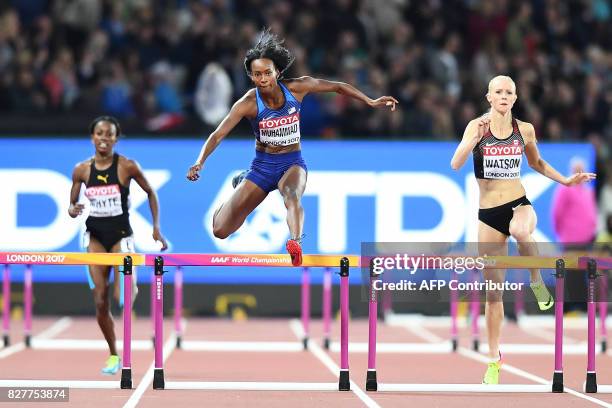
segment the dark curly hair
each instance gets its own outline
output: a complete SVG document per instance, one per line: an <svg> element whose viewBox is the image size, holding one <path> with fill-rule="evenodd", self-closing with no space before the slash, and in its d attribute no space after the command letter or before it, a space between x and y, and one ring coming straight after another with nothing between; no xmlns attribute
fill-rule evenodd
<svg viewBox="0 0 612 408"><path fill-rule="evenodd" d="M251 64L253 60L264 58L272 60L277 70L280 72L279 79L283 77L284 72L291 66L295 58L288 49L282 46L284 40L280 39L268 28L262 31L255 46L247 51L244 61L244 66L248 75L251 75Z"/></svg>
<svg viewBox="0 0 612 408"><path fill-rule="evenodd" d="M102 121L108 122L114 125L116 129L116 136L118 139L121 135L121 130L119 122L115 117L104 115L105 116L100 116L96 118L90 123L89 128L89 133L93 135L95 128L99 122L104 122Z"/></svg>

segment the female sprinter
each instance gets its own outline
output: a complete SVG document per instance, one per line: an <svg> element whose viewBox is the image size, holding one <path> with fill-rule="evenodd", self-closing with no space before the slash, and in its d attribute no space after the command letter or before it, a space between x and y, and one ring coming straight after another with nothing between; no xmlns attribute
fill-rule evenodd
<svg viewBox="0 0 612 408"><path fill-rule="evenodd" d="M573 185L586 182L595 178L593 173L578 173L565 178L541 158L533 125L513 118L511 110L517 98L515 82L508 76L497 76L490 81L486 97L491 106L490 112L470 122L465 129L463 137L451 161L451 167L456 170L462 167L469 154L473 152L474 170L480 190L478 238L480 252L490 255L504 255L508 252L505 244L511 235L517 242L520 255L532 256L539 254L532 234L536 226L537 218L520 179L522 157L524 152L530 168L563 185ZM486 296L485 314L487 326L490 362L483 380L484 384L498 384L502 358L499 348L501 330L504 314L501 291L487 291ZM531 269L530 274L530 284L541 310L547 310L555 303L542 280L539 269ZM495 282L504 282L504 271L487 269L484 273L485 279Z"/></svg>
<svg viewBox="0 0 612 408"><path fill-rule="evenodd" d="M153 239L162 243L162 251L167 249L167 244L160 231L158 199L156 194L145 177L138 163L114 152L114 147L120 135L120 125L114 117L102 116L95 119L90 126L91 139L95 149L95 156L76 165L73 172L68 213L73 219L83 213L84 205L78 202L82 183L86 186L85 195L90 201L90 211L86 223L87 230L86 237L88 252L134 252L134 246L128 211L130 181L134 179L147 194L153 220ZM122 365L117 353L113 319L110 312L109 293L110 266L89 265L89 272L94 285L93 292L98 324L108 344L110 355L103 370L103 374L115 374ZM118 273L114 279L117 287Z"/></svg>
<svg viewBox="0 0 612 408"><path fill-rule="evenodd" d="M244 63L245 70L255 86L234 104L230 111L217 128L206 140L195 162L188 170L187 178L192 181L197 180L207 158L243 117L249 119L256 141L256 154L249 170L234 181L235 190L232 196L216 210L213 219L213 232L216 237L224 239L234 232L242 225L246 218L266 197L271 191L278 189L283 198L287 211L287 224L291 235L285 246L295 267L302 264L301 242L304 216L301 200L307 182L307 167L301 155L300 132L300 112L302 99L310 92L334 92L354 98L374 107L390 107L393 112L398 101L388 95L373 100L349 84L313 78L308 76L292 79L284 79L283 74L295 59L275 35L265 30L254 47L247 51Z"/></svg>

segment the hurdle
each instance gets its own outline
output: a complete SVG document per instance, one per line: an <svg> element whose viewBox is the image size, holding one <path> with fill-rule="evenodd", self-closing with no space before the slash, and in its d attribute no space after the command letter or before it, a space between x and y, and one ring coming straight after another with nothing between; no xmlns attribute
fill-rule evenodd
<svg viewBox="0 0 612 408"><path fill-rule="evenodd" d="M322 286L322 313L323 335L323 345L324 349L329 350L331 341L330 337L331 335L332 297L332 272L330 267L324 268ZM310 311L311 307L310 296L311 292L310 279L310 267L304 267L302 272L301 291L301 316L303 349L307 350L310 337Z"/></svg>
<svg viewBox="0 0 612 408"><path fill-rule="evenodd" d="M537 267L543 269L555 269L556 284L555 293L556 297L555 310L555 360L552 384L504 384L498 385L476 384L401 384L379 383L377 378L376 357L376 329L377 323L378 293L374 284L380 277L374 273L373 267L370 269L369 304L368 366L366 377L366 391L395 392L451 392L496 393L500 392L509 393L530 393L563 392L563 346L562 342L563 326L563 300L564 280L566 272L566 259L537 257L487 257L487 267L501 268L518 267L516 266L531 268ZM567 260L571 266L577 266L577 260ZM532 264L525 265L525 258L530 258Z"/></svg>
<svg viewBox="0 0 612 408"><path fill-rule="evenodd" d="M303 267L302 270L301 298L301 316L303 332L303 337L302 341L304 350L308 349L310 318L310 272L308 267Z"/></svg>
<svg viewBox="0 0 612 408"><path fill-rule="evenodd" d="M600 320L600 351L605 354L607 351L607 306L608 278L607 272L601 275L599 281L599 294L598 309Z"/></svg>
<svg viewBox="0 0 612 408"><path fill-rule="evenodd" d="M598 275L598 270L605 271L612 269L612 257L591 258L581 257L578 262L582 266L586 266L588 283L587 290L587 326L588 338L587 367L586 380L583 386L583 391L587 393L612 393L612 385L598 385L596 375L596 359L595 346L596 338L595 315L596 311L595 298L595 286ZM606 303L600 301L600 309L602 302L607 307Z"/></svg>
<svg viewBox="0 0 612 408"><path fill-rule="evenodd" d="M24 274L24 345L29 348L31 345L32 309L32 267L30 264L26 264L26 268ZM11 296L11 292L10 269L9 264L5 264L3 272L3 343L4 347L8 347L10 344L10 308L11 304L10 300Z"/></svg>
<svg viewBox="0 0 612 408"><path fill-rule="evenodd" d="M26 268L24 276L24 297L25 309L24 330L25 336L24 343L29 347L36 349L36 337L31 337L32 297L32 265L99 265L110 266L123 265L124 293L124 299L132 300L132 272L133 264L144 264L144 256L137 254L111 253L64 253L42 252L31 253L27 252L16 253L12 252L0 252L0 264L5 264L4 273L3 291L6 286L8 265L13 264L25 264ZM123 364L120 381L90 381L68 380L34 380L30 379L0 380L0 386L7 387L65 387L87 389L132 389L131 356L131 326L132 302L127 300L124 304L123 317L124 329L123 348Z"/></svg>
<svg viewBox="0 0 612 408"><path fill-rule="evenodd" d="M311 300L310 271L310 267L303 267L301 279L301 308L302 340L303 350L307 350L310 337L310 318ZM330 338L331 334L330 330L332 310L332 276L331 268L327 267L323 271L322 305L323 339L323 347L328 350L330 347ZM176 268L174 278L174 330L176 337L176 349L183 349L182 339L183 331L182 327L183 289L183 272L180 266ZM209 344L212 348L212 344L202 342L198 343L190 342L186 347L192 350L198 349L202 350L206 349L204 344ZM151 291L151 316L154 316L154 297L155 275L152 274ZM286 348L294 349L294 345L289 345ZM153 326L154 333L154 321L152 318Z"/></svg>
<svg viewBox="0 0 612 408"><path fill-rule="evenodd" d="M182 349L182 341L183 329L182 318L183 296L183 272L181 267L177 267L175 271L174 280L174 328L176 339L176 349ZM155 316L154 309L154 296L151 297L152 311L151 316Z"/></svg>
<svg viewBox="0 0 612 408"><path fill-rule="evenodd" d="M3 303L3 322L2 326L3 332L3 346L7 348L10 344L10 333L9 335L10 327L10 300L11 292L10 288L11 284L10 279L10 268L8 264L5 264L3 271L3 283L2 287Z"/></svg>
<svg viewBox="0 0 612 408"><path fill-rule="evenodd" d="M154 312L155 316L155 355L153 383L153 389L245 390L274 390L329 391L333 390L350 391L348 355L348 327L349 269L350 265L359 266L358 256L303 255L303 267L327 267L340 266L341 354L341 359L338 383L259 382L166 381L163 364L163 282L164 266L249 266L292 267L289 255L263 254L242 254L238 255L226 254L165 254L164 256L156 255L146 255L145 264L154 266L155 284ZM221 351L246 350L237 344L228 344L224 342L223 347L190 347L190 342L184 339L181 346L185 350L212 350ZM275 342L265 342L272 346L264 351L303 351L303 344L297 343L298 347L282 347L287 344L271 344ZM248 346L249 352L254 346L257 351L262 351L258 344Z"/></svg>

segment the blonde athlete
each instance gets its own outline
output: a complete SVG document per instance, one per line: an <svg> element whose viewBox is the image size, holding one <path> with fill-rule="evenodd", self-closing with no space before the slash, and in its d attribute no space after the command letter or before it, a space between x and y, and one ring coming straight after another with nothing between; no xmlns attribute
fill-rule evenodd
<svg viewBox="0 0 612 408"><path fill-rule="evenodd" d="M511 235L517 242L520 255L533 256L538 254L532 234L536 227L537 218L520 179L521 162L524 153L531 168L554 181L567 186L587 182L595 178L595 174L583 172L564 177L540 157L533 125L516 119L512 115L512 108L517 99L516 85L509 76L497 76L490 81L486 97L491 106L491 111L469 123L451 161L451 166L455 171L461 168L471 152L473 154L474 170L479 187L479 222L478 231L479 251L492 255L507 255L506 242ZM485 310L488 338L490 363L483 379L484 384L498 384L502 358L499 348L501 330L504 314L501 291L487 291ZM543 283L539 269L531 269L530 274L531 287L542 311L553 307L554 300ZM488 270L484 272L485 279L503 283L505 270Z"/></svg>

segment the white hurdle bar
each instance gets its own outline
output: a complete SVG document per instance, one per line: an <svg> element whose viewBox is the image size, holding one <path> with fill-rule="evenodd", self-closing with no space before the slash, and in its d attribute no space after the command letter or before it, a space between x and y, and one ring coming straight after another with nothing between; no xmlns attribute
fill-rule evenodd
<svg viewBox="0 0 612 408"><path fill-rule="evenodd" d="M587 393L612 393L612 385L597 385L596 370L595 366L596 362L596 329L595 327L596 303L595 287L598 276L598 269L603 270L606 274L612 267L612 258L597 258L599 259L589 258L585 259L581 258L581 261L585 261L586 265L588 286L587 287L587 324L588 342L587 365L586 381L583 385L583 391ZM601 344L602 348L606 345Z"/></svg>
<svg viewBox="0 0 612 408"><path fill-rule="evenodd" d="M24 379L18 380L0 380L0 387L13 387L36 388L67 388L90 389L120 389L120 382L116 380L110 381L97 381L75 380L40 380Z"/></svg>
<svg viewBox="0 0 612 408"><path fill-rule="evenodd" d="M167 381L165 384L165 389L184 390L216 390L249 391L338 391L338 383L318 383L284 382L207 382L183 381L177 382Z"/></svg>
<svg viewBox="0 0 612 408"><path fill-rule="evenodd" d="M481 384L390 384L384 384L378 384L378 391L387 392L441 392L454 393L458 392L477 393L551 393L552 383L548 384L501 384L497 385Z"/></svg>
<svg viewBox="0 0 612 408"><path fill-rule="evenodd" d="M557 281L556 292L555 315L556 323L554 356L555 354L555 370L553 374L553 381L547 384L499 384L495 385L483 384L426 384L422 383L408 384L395 383L391 384L379 383L377 379L376 358L377 348L376 335L378 308L378 292L375 288L375 282L380 278L372 268L370 272L369 303L368 369L366 379L366 391L397 392L446 392L450 393L463 392L486 393L533 393L564 392L562 359L563 353L562 337L563 329L563 294L565 271L565 263L563 259L558 259L555 264L556 270L555 276Z"/></svg>
<svg viewBox="0 0 612 408"><path fill-rule="evenodd" d="M230 352L234 351L247 352L303 352L303 344L300 342L263 341L188 341L184 340L182 343L182 349L188 351L226 351Z"/></svg>
<svg viewBox="0 0 612 408"><path fill-rule="evenodd" d="M123 265L120 270L123 274L123 297L127 300L124 304L123 313L123 323L124 335L122 348L123 352L121 375L120 381L89 381L67 380L0 380L0 386L12 387L58 387L79 388L132 389L131 356L132 343L131 339L132 289L132 274L133 264L144 264L145 259L144 255L121 253L64 253L42 252L33 253L27 252L20 253L0 252L0 264L4 264L3 289L6 292L10 277L9 264L21 264L26 265L24 276L24 342L26 348L31 347L34 339L31 335L33 294L32 283L32 265L99 265L112 266ZM59 339L36 339L40 349L65 349L65 344ZM11 303L5 300L5 312L9 311ZM86 349L91 349L91 345L81 344ZM8 342L7 336L3 336L3 341ZM10 286L9 293L6 299L10 299Z"/></svg>
<svg viewBox="0 0 612 408"><path fill-rule="evenodd" d="M198 381L166 381L163 366L163 349L161 340L163 336L163 278L165 261L163 256L148 255L146 264L154 264L155 288L154 294L155 348L155 357L153 377L153 389L230 390L294 391L350 391L348 359L348 330L349 268L350 258L346 256L305 256L304 265L320 267L330 266L337 262L340 267L341 350L340 355L340 370L337 382L324 383L272 382L220 382ZM227 351L259 351L272 352L287 351L292 352L303 351L306 342L240 342L182 341L181 346L182 350ZM231 263L221 264L215 263L216 256L204 254L178 254L168 256L169 264L175 266L183 265L188 266L232 266ZM257 255L263 259L279 260L283 261L269 266L286 266L285 262L290 262L288 256L268 255ZM242 257L251 263L253 256L247 255L236 255L232 257L238 258ZM249 266L239 261L239 266ZM305 276L309 278L306 269Z"/></svg>
<svg viewBox="0 0 612 408"><path fill-rule="evenodd" d="M39 350L108 350L108 345L105 340L97 339L40 339L32 336L31 343L31 348ZM131 350L152 350L153 346L150 340L131 340ZM118 350L123 350L123 340L119 338L116 342L116 346Z"/></svg>

